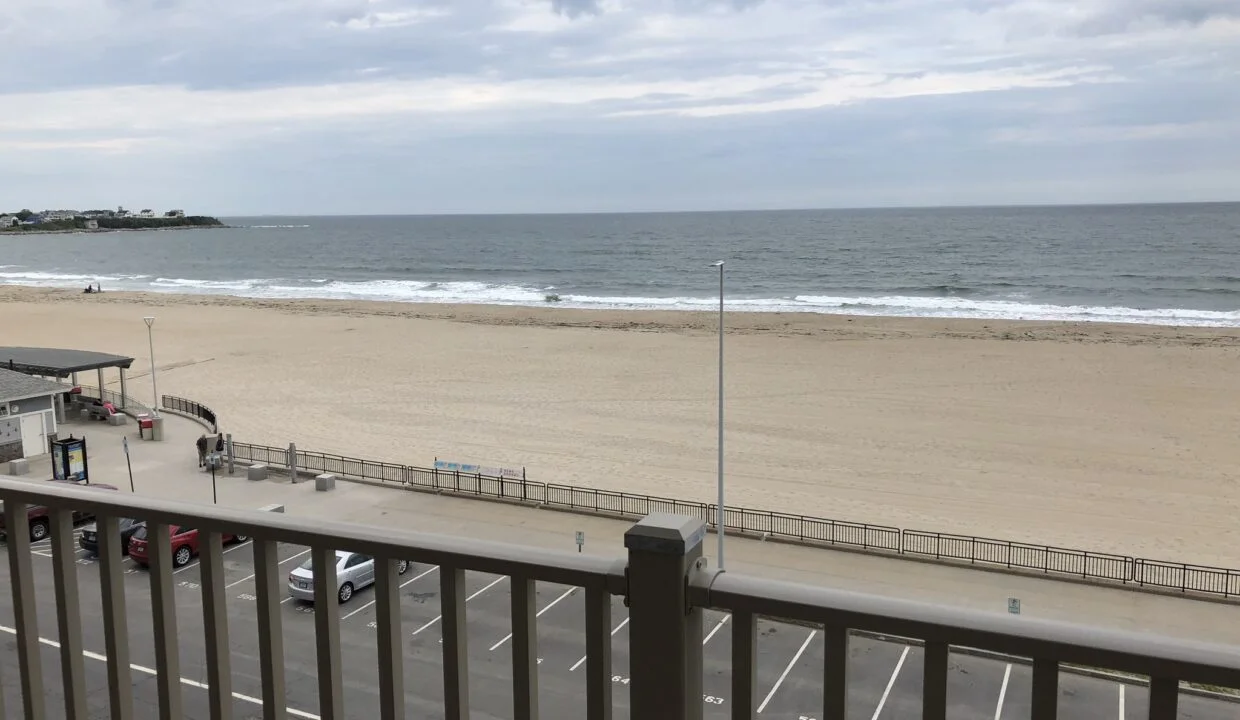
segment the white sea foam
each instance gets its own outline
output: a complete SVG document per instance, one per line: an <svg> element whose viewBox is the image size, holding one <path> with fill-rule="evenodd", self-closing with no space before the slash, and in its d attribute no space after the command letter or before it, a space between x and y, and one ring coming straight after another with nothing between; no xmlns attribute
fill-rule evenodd
<svg viewBox="0 0 1240 720"><path fill-rule="evenodd" d="M303 282L285 279L210 280L124 275L91 276L83 274L25 271L8 265L0 268L0 284L55 287L74 287L90 282L100 282L106 289L220 295L269 299L327 299L424 303L475 304L603 309L660 310L711 310L717 307L718 297L639 297L574 294L547 288L468 281L439 282L402 280L341 281L322 278ZM959 318L1134 323L1176 326L1240 327L1240 311L1213 311L1186 309L1141 309L1117 306L1058 305L1023 301L1016 294L1006 299L985 299L896 295L868 296L801 295L781 298L728 298L725 305L729 312L809 312L867 316ZM559 302L547 302L547 295L558 292Z"/></svg>

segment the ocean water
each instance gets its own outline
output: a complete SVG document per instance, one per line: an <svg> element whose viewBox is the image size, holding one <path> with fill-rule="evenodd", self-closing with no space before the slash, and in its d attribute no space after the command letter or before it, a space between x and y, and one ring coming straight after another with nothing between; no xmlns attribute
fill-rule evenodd
<svg viewBox="0 0 1240 720"><path fill-rule="evenodd" d="M1240 326L1240 203L1012 208L837 210L811 211L510 216L409 216L262 218L224 218L230 229L0 237L0 284L75 287L98 281L107 290L218 294L260 298L328 298L358 300L668 310L711 309L717 304L718 272L710 263L724 259L727 306L730 311L812 312L866 315L1128 322L1191 326Z"/></svg>

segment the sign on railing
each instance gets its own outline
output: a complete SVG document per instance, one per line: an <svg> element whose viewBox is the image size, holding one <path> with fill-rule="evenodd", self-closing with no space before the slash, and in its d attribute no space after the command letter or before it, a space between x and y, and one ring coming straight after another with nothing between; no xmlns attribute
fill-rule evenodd
<svg viewBox="0 0 1240 720"><path fill-rule="evenodd" d="M433 467L436 470L451 472L460 472L470 474L478 474L511 479L524 479L524 470L481 466L476 464L467 464L435 459Z"/></svg>

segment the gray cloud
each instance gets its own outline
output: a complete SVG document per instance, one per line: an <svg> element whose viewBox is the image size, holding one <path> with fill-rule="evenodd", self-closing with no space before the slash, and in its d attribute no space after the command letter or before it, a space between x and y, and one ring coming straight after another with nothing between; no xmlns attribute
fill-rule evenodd
<svg viewBox="0 0 1240 720"><path fill-rule="evenodd" d="M184 0L7 0L0 7L0 106L22 107L22 113L0 113L0 196L26 197L25 205L109 204L118 183L167 206L188 205L187 194L220 212L391 212L563 210L1132 199L1203 199L1240 181L1240 94L1235 92L1240 61L1240 4L1232 0L799 0L539 0L526 3L476 0L218 0L209 12Z"/></svg>

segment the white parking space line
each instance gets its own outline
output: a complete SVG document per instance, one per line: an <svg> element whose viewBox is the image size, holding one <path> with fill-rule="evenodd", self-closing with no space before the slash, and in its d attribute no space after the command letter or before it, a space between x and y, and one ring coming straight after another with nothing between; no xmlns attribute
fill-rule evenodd
<svg viewBox="0 0 1240 720"><path fill-rule="evenodd" d="M465 602L467 603L496 585L507 578L507 576L500 576L486 586L466 598ZM420 627L411 634L415 636L426 630L434 625L442 619L442 614Z"/></svg>
<svg viewBox="0 0 1240 720"><path fill-rule="evenodd" d="M721 619L704 638L702 645L705 646L730 618L730 615L724 615Z"/></svg>
<svg viewBox="0 0 1240 720"><path fill-rule="evenodd" d="M1126 716L1126 710L1125 685L1121 682L1118 686L1118 714L1119 720L1125 720Z"/></svg>
<svg viewBox="0 0 1240 720"><path fill-rule="evenodd" d="M286 710L288 714L308 720L321 720L320 716L293 708L289 706ZM264 703L261 699L235 692L231 695L236 699L260 706ZM158 672L155 669L135 664L129 664L132 670L151 676L157 676ZM202 689L209 689L209 685L183 677L178 678L182 684ZM102 662L107 662L107 657L102 654L84 650L82 655L86 658ZM60 644L56 641L40 637L39 642L50 647L59 648ZM15 628L0 626L0 631L12 635L17 635Z"/></svg>
<svg viewBox="0 0 1240 720"><path fill-rule="evenodd" d="M760 715L785 680L787 676L803 654L812 640L817 635L817 630L812 630L781 674L766 697L756 710Z"/></svg>
<svg viewBox="0 0 1240 720"><path fill-rule="evenodd" d="M611 631L610 635L614 636L629 623L630 618L626 617ZM570 672L573 672L577 669L587 660L587 656L583 656L570 668Z"/></svg>
<svg viewBox="0 0 1240 720"><path fill-rule="evenodd" d="M434 566L429 569L421 573L409 580L398 586L402 589L408 585L438 570L438 566ZM360 612L374 605L377 600L372 600L344 616L340 619L346 620Z"/></svg>
<svg viewBox="0 0 1240 720"><path fill-rule="evenodd" d="M256 572L247 576L239 580L233 582L225 586L225 589L229 589L235 586L250 580L256 576ZM281 565L309 553L311 549L307 549L281 561L277 565Z"/></svg>
<svg viewBox="0 0 1240 720"><path fill-rule="evenodd" d="M911 646L906 645L904 648L875 710L871 720L877 720L882 711L910 650Z"/></svg>
<svg viewBox="0 0 1240 720"><path fill-rule="evenodd" d="M994 716L994 720L1001 720L1003 707L1012 669L1012 666L1009 662L1006 666L997 702Z"/></svg>
<svg viewBox="0 0 1240 720"><path fill-rule="evenodd" d="M536 613L536 618L541 616L565 598L572 594L577 588L574 587L567 590ZM512 633L510 633L488 649L494 651L503 645L512 638Z"/></svg>
<svg viewBox="0 0 1240 720"><path fill-rule="evenodd" d="M233 551L241 548L250 546L250 542L246 541L245 543L237 543L223 550L221 554L227 554ZM180 568L173 571L173 575L186 571L199 565L199 562L191 562Z"/></svg>

